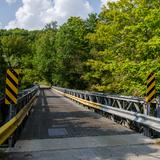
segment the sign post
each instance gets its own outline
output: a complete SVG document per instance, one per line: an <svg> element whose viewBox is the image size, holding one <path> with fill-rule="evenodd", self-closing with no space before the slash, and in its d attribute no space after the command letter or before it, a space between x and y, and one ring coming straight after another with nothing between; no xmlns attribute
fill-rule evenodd
<svg viewBox="0 0 160 160"><path fill-rule="evenodd" d="M160 117L160 95L158 95L158 102L156 115L159 119Z"/></svg>
<svg viewBox="0 0 160 160"><path fill-rule="evenodd" d="M155 74L152 72L148 75L147 80L147 86L146 97L145 101L146 99L146 114L149 115L150 115L150 105L153 101L154 103L156 92L155 85L156 83L155 78ZM149 133L149 128L144 128L145 132L145 135L148 136L149 136L150 132Z"/></svg>
<svg viewBox="0 0 160 160"><path fill-rule="evenodd" d="M5 104L8 105L9 105L9 115L8 119L10 120L11 119L15 116L16 112L16 107L13 105L17 104L18 89L19 77L19 70L17 69L10 68L8 69L7 70L6 77L6 81L5 96ZM13 143L13 139L12 136L9 140L9 146L11 147Z"/></svg>

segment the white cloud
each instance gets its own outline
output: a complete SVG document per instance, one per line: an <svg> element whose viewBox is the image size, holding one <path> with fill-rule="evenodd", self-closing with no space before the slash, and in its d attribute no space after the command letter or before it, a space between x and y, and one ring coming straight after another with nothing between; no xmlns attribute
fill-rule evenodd
<svg viewBox="0 0 160 160"><path fill-rule="evenodd" d="M104 6L102 5L107 5L108 2L115 2L119 0L101 0L101 5Z"/></svg>
<svg viewBox="0 0 160 160"><path fill-rule="evenodd" d="M18 0L6 0L7 3L11 4L16 2Z"/></svg>
<svg viewBox="0 0 160 160"><path fill-rule="evenodd" d="M71 16L81 16L82 18L86 18L88 14L89 13L93 11L93 9L90 4L87 0L22 0L23 5L17 10L16 15L16 19L12 21L10 21L8 25L7 24L6 29L14 28L18 27L19 28L23 28L31 30L32 29L39 29L43 28L45 24L50 22L53 21L58 21L58 24L62 24L63 23Z"/></svg>

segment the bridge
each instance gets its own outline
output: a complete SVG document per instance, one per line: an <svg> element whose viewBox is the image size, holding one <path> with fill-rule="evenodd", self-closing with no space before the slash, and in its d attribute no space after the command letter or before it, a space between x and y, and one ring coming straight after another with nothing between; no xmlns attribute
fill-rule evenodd
<svg viewBox="0 0 160 160"><path fill-rule="evenodd" d="M66 159L71 160L147 160L156 160L160 159L160 129L159 104L155 102L150 107L150 112L148 115L147 105L142 98L121 96L108 94L75 90L57 87L35 86L19 94L18 102L16 106L12 106L8 112L5 107L3 98L0 103L4 111L0 113L1 118L0 137L0 142L1 146L0 153L0 159L5 160L32 160L62 160Z"/></svg>

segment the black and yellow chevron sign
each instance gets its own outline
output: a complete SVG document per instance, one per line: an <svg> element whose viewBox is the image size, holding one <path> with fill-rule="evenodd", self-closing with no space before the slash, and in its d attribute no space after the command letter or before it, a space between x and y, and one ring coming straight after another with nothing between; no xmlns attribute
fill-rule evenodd
<svg viewBox="0 0 160 160"><path fill-rule="evenodd" d="M6 80L5 96L5 104L17 104L18 87L19 69L15 69L9 68L11 69L7 69Z"/></svg>
<svg viewBox="0 0 160 160"><path fill-rule="evenodd" d="M155 84L156 84L155 78L155 74L152 72L151 72L148 77L147 80L147 90L146 94L147 94L146 98L146 102L149 103L153 102L156 94Z"/></svg>

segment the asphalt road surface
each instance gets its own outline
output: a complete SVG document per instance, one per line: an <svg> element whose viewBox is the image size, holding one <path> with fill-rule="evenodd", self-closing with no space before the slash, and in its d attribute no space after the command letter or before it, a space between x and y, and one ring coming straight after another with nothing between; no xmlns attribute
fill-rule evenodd
<svg viewBox="0 0 160 160"><path fill-rule="evenodd" d="M160 159L160 147L158 144L154 144L153 140L152 140L129 129L117 124L114 122L79 105L51 90L46 88L41 88L39 94L31 111L31 113L22 132L19 140L16 144L14 148L5 150L7 151L3 157L7 160L67 160L135 160L156 160Z"/></svg>

